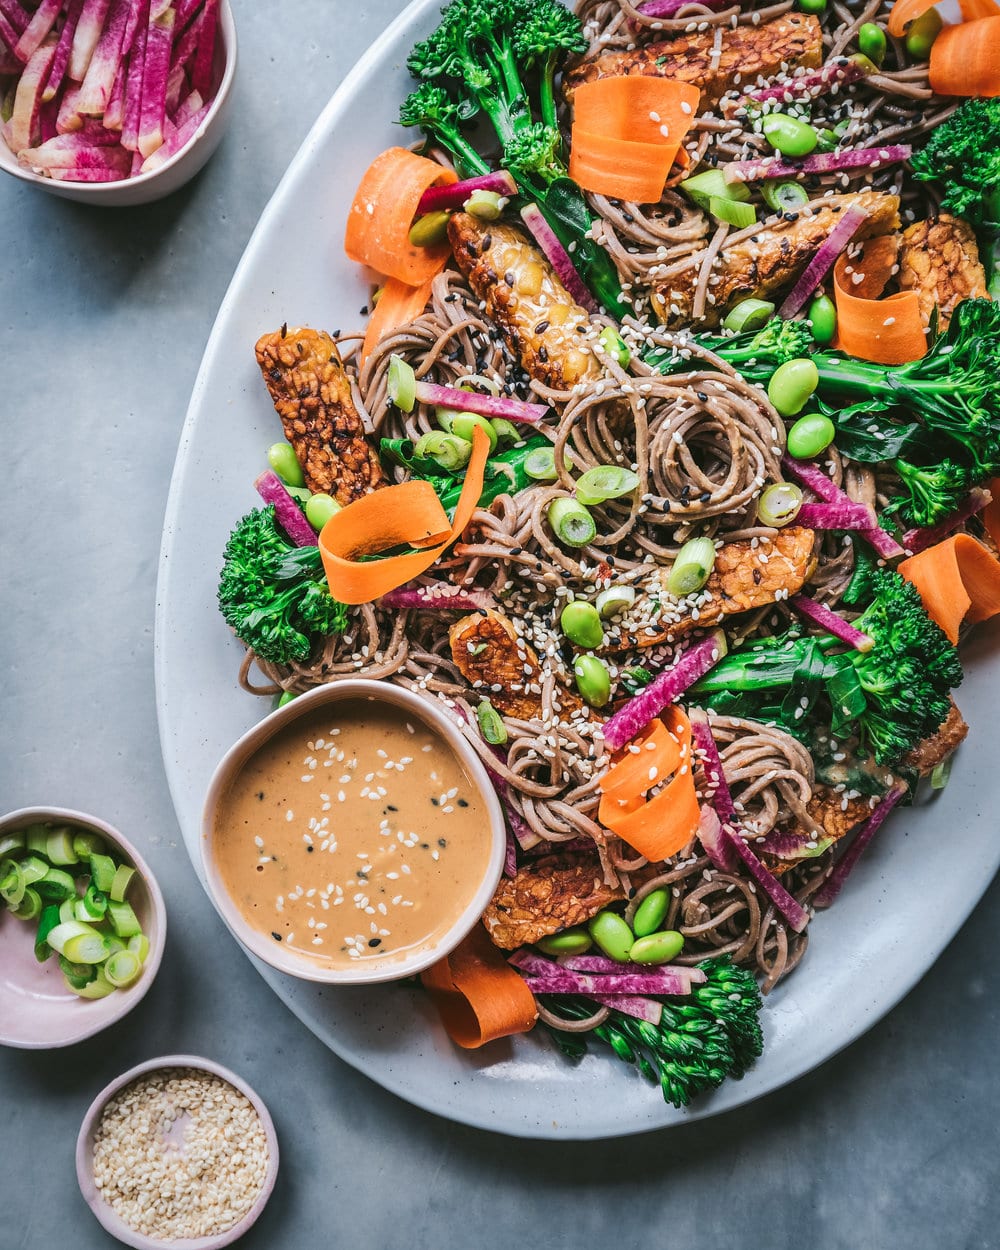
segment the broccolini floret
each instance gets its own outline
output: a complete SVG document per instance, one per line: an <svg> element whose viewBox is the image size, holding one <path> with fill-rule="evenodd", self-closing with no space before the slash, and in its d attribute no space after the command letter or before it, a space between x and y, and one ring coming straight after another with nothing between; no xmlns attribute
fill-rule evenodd
<svg viewBox="0 0 1000 1250"><path fill-rule="evenodd" d="M818 724L840 740L857 734L862 750L870 751L880 765L893 766L912 748L939 729L950 709L949 692L962 681L962 670L957 651L925 611L917 589L895 572L870 567L865 573L865 588L875 597L853 625L874 640L869 652L835 650L843 645L829 636L805 636L792 632L759 640L731 652L691 689L715 710L777 725L800 738L810 738Z"/></svg>
<svg viewBox="0 0 1000 1250"><path fill-rule="evenodd" d="M330 595L324 576L322 562L318 547L295 547L278 528L273 505L253 510L241 519L227 541L217 597L223 617L240 639L263 659L275 663L306 662L319 638L344 631L347 624L346 607Z"/></svg>

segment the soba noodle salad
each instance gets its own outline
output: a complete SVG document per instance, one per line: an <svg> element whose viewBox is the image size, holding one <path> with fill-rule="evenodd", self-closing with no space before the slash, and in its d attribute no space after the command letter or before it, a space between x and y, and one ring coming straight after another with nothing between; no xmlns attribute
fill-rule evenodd
<svg viewBox="0 0 1000 1250"><path fill-rule="evenodd" d="M1000 610L1000 516L989 486L1000 472L1000 6L992 0L962 0L963 22L946 25L927 0L782 0L778 3L582 0L576 13L552 0L453 0L407 60L414 87L399 109L399 144L374 157L349 208L345 250L375 277L365 325L352 333L286 325L260 338L255 352L285 433L257 484L264 503L237 523L225 552L219 607L246 649L239 680L247 691L284 702L319 684L362 675L402 685L447 708L488 769L508 819L506 872L475 933L423 978L454 1041L472 1047L537 1024L571 1058L592 1045L639 1067L676 1106L746 1070L761 1052L760 1000L804 960L813 915L831 904L891 810L944 783L967 726L951 693L963 679L958 647L969 628Z"/></svg>

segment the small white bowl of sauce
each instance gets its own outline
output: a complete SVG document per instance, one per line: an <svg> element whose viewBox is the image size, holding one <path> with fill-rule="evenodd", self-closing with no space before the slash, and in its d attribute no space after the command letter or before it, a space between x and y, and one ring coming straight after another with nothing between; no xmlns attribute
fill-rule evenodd
<svg viewBox="0 0 1000 1250"><path fill-rule="evenodd" d="M449 953L472 930L494 893L502 871L506 836L502 809L482 763L449 714L430 700L385 682L351 678L312 690L275 712L243 736L219 763L209 788L203 815L202 858L213 901L232 932L250 952L284 973L315 982L359 984L400 979L418 973Z"/></svg>

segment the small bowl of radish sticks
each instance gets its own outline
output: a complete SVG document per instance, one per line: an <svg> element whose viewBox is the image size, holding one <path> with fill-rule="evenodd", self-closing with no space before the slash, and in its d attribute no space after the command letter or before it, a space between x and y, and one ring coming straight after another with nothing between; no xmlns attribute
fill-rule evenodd
<svg viewBox="0 0 1000 1250"><path fill-rule="evenodd" d="M66 808L23 808L0 818L0 1044L29 1050L66 1046L94 1035L126 1015L145 995L158 970L165 942L166 916L161 890L140 854L119 832L102 820Z"/></svg>
<svg viewBox="0 0 1000 1250"><path fill-rule="evenodd" d="M183 186L202 168L221 141L229 114L237 56L236 31L229 0L0 0L0 168L59 197L123 208L160 199Z"/></svg>

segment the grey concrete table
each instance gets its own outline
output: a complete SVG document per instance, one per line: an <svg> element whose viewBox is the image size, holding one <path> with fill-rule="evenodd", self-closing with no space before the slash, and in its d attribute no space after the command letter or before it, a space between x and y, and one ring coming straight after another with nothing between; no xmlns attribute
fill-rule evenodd
<svg viewBox="0 0 1000 1250"><path fill-rule="evenodd" d="M196 369L219 302L259 213L307 129L348 67L399 8L402 0L237 0L242 61L232 130L197 182L164 203L132 211L97 211L52 199L5 178L0 186L0 348L3 426L0 498L0 662L0 808L50 802L100 813L140 842L162 884L170 914L168 945L159 978L142 1005L114 1032L62 1053L0 1051L0 1250L86 1250L113 1245L84 1206L74 1182L73 1153L77 1128L92 1095L111 1077L142 1059L173 1052L197 1052L232 1065L259 1090L274 1113L283 1149L279 1185L262 1220L242 1245L287 1250L340 1247L362 1250L464 1250L471 1247L652 1246L942 1250L1000 1246L999 1083L995 1062L1000 995L1000 887L995 886L942 959L898 1009L845 1053L780 1093L724 1118L642 1138L590 1145L523 1143L452 1125L398 1101L337 1060L276 1000L226 933L197 882L175 822L161 764L154 709L152 630L157 551L175 447Z"/></svg>

